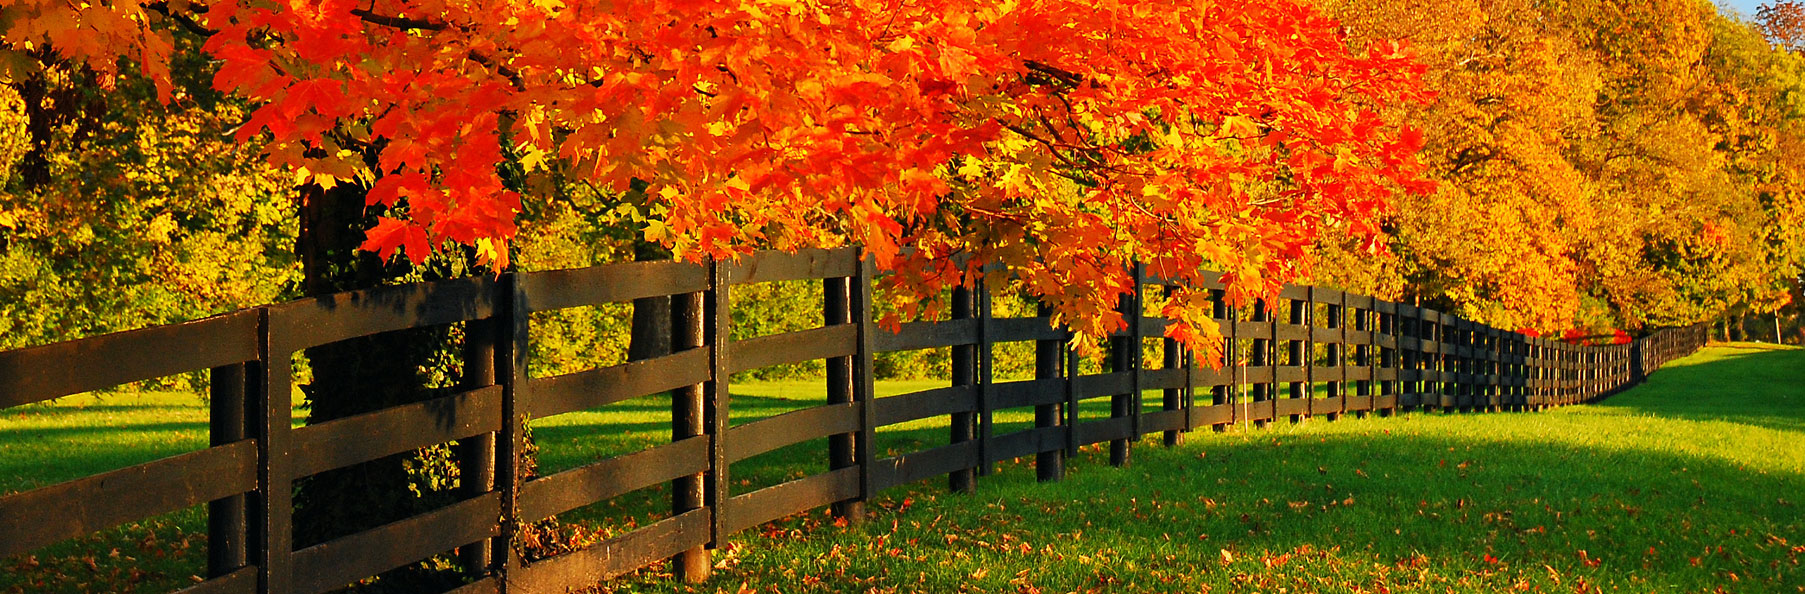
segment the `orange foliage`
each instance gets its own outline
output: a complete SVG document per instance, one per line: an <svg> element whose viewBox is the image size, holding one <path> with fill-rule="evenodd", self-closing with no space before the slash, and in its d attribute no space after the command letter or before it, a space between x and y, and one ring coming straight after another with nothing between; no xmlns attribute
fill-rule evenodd
<svg viewBox="0 0 1805 594"><path fill-rule="evenodd" d="M1073 326L1094 338L1123 324L1111 305L1128 290L1127 263L1137 259L1162 276L1193 280L1203 267L1222 269L1235 302L1267 295L1308 268L1308 249L1326 228L1345 229L1377 246L1376 217L1398 189L1427 191L1414 158L1423 137L1383 122L1374 110L1422 100L1420 68L1397 43L1375 42L1366 54L1350 52L1337 23L1292 0L1109 2L1079 0L872 2L626 0L600 5L558 1L292 0L285 2L110 4L111 14L74 14L49 1L8 10L5 47L108 65L118 50L166 79L158 27L172 22L213 31L204 49L221 63L213 85L260 105L238 135L267 138L271 159L307 182L365 184L371 204L389 206L364 248L419 261L450 245L473 246L481 261L505 267L521 196L496 171L506 161L531 173L551 171L612 190L642 192L651 217L643 233L687 257L729 257L758 248L864 244L914 300L976 277L982 264L1001 261ZM1177 338L1194 340L1215 334L1203 292L1176 294L1166 308ZM89 23L119 42L85 44Z"/></svg>

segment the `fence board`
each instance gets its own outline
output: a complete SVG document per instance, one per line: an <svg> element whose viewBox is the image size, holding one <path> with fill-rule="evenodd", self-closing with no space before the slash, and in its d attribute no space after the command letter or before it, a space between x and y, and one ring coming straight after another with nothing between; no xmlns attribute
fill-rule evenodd
<svg viewBox="0 0 1805 594"><path fill-rule="evenodd" d="M1140 370L1140 384L1143 389L1177 389L1186 387L1188 371L1184 368L1176 367L1167 369L1146 369Z"/></svg>
<svg viewBox="0 0 1805 594"><path fill-rule="evenodd" d="M560 513L605 500L680 477L701 473L708 468L708 439L698 436L683 439L637 452L609 458L547 476L524 482L520 490L520 520L527 522L536 522Z"/></svg>
<svg viewBox="0 0 1805 594"><path fill-rule="evenodd" d="M762 251L733 262L722 263L722 272L728 285L844 277L854 276L857 272L859 249L850 247L831 249L809 249L791 253L779 251Z"/></svg>
<svg viewBox="0 0 1805 594"><path fill-rule="evenodd" d="M0 497L0 535L0 558L135 520L199 504L255 489L256 441L244 440L41 488Z"/></svg>
<svg viewBox="0 0 1805 594"><path fill-rule="evenodd" d="M757 337L733 342L733 352L727 372L734 373L781 364L848 356L857 354L857 326L853 324L842 324L795 332Z"/></svg>
<svg viewBox="0 0 1805 594"><path fill-rule="evenodd" d="M635 299L700 292L706 289L707 269L701 265L681 261L666 260L660 261L626 262L576 269L521 273L517 277L522 289L529 297L530 311L537 312L631 301Z"/></svg>
<svg viewBox="0 0 1805 594"><path fill-rule="evenodd" d="M855 467L848 467L784 483L733 497L727 503L726 533L731 533L835 502L856 497L859 491L859 470Z"/></svg>
<svg viewBox="0 0 1805 594"><path fill-rule="evenodd" d="M0 352L0 409L133 382L259 359L257 331L260 316L257 310L246 310L185 323L154 327L53 344Z"/></svg>
<svg viewBox="0 0 1805 594"><path fill-rule="evenodd" d="M499 430L501 425L501 386L489 386L479 389L298 428L292 434L296 447L295 476L305 476L381 458L386 456Z"/></svg>
<svg viewBox="0 0 1805 594"><path fill-rule="evenodd" d="M1077 443L1084 445L1129 438L1133 436L1132 432L1131 419L1127 417L1112 418L1086 421L1076 423L1072 427Z"/></svg>
<svg viewBox="0 0 1805 594"><path fill-rule="evenodd" d="M432 556L459 546L499 534L500 528L496 522L495 511L500 503L499 494L493 492L363 532L296 551L293 555L294 571L294 592L311 594L341 587L359 579Z"/></svg>
<svg viewBox="0 0 1805 594"><path fill-rule="evenodd" d="M1065 445L1065 432L1063 426L1032 428L1006 434L993 438L992 455L994 460L1009 460L1063 449Z"/></svg>
<svg viewBox="0 0 1805 594"><path fill-rule="evenodd" d="M335 294L268 306L272 353L289 353L314 346L392 331L441 325L489 317L494 313L497 294L495 282L486 276L388 287Z"/></svg>
<svg viewBox="0 0 1805 594"><path fill-rule="evenodd" d="M699 383L708 380L708 364L711 348L704 346L649 359L551 377L532 379L525 384L526 395L521 403L524 413L535 419L601 406Z"/></svg>
<svg viewBox="0 0 1805 594"><path fill-rule="evenodd" d="M508 592L524 594L563 594L570 591L585 591L608 579L659 561L707 542L711 515L708 509L696 509L664 519L629 533L614 537L581 550L520 566L507 575Z"/></svg>
<svg viewBox="0 0 1805 594"><path fill-rule="evenodd" d="M1047 340L1060 340L1066 338L1065 331L1050 325L1048 318L997 318L992 321L991 330L991 342L996 343Z"/></svg>
<svg viewBox="0 0 1805 594"><path fill-rule="evenodd" d="M1118 372L1095 375L1078 376L1073 378L1078 399L1083 399L1127 393L1132 389L1131 381L1133 372L1129 371Z"/></svg>
<svg viewBox="0 0 1805 594"><path fill-rule="evenodd" d="M844 402L813 407L784 413L732 427L728 431L725 444L727 461L732 463L794 444L839 434L854 433L860 428L859 404L855 402Z"/></svg>
<svg viewBox="0 0 1805 594"><path fill-rule="evenodd" d="M928 479L972 468L979 464L978 449L975 441L965 441L900 456L875 460L872 468L874 487L880 490Z"/></svg>
<svg viewBox="0 0 1805 594"><path fill-rule="evenodd" d="M927 418L957 413L972 412L976 410L975 391L971 385L958 385L876 399L877 425L885 426Z"/></svg>
<svg viewBox="0 0 1805 594"><path fill-rule="evenodd" d="M898 333L879 330L873 335L877 352L891 352L940 348L977 343L977 320L970 318L944 321L911 322L903 324Z"/></svg>
<svg viewBox="0 0 1805 594"><path fill-rule="evenodd" d="M1025 380L996 383L992 385L991 406L996 410L1058 403L1064 400L1064 378L1048 378L1047 379Z"/></svg>
<svg viewBox="0 0 1805 594"><path fill-rule="evenodd" d="M1191 423L1193 427L1205 427L1214 425L1231 423L1235 421L1235 415L1236 405L1225 403L1207 406L1198 406L1191 409Z"/></svg>
<svg viewBox="0 0 1805 594"><path fill-rule="evenodd" d="M1181 408L1172 410L1162 410L1144 413L1142 419L1142 430L1149 433L1184 430L1186 425L1186 414Z"/></svg>
<svg viewBox="0 0 1805 594"><path fill-rule="evenodd" d="M257 568L253 567L244 567L222 576L216 577L173 592L172 594L248 594L256 592L258 587Z"/></svg>

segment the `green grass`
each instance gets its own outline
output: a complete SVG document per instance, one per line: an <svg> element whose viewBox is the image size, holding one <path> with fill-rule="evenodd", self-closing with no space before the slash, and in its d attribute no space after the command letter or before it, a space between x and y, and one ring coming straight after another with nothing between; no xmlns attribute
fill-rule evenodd
<svg viewBox="0 0 1805 594"><path fill-rule="evenodd" d="M1805 505L1805 352L1739 345L1712 349L1676 363L1643 386L1599 404L1534 414L1452 415L1429 414L1278 426L1266 431L1191 434L1183 446L1168 450L1144 441L1129 469L1109 468L1095 449L1074 462L1065 482L1037 485L1029 464L1008 464L971 496L946 495L931 486L884 499L864 526L835 528L818 512L741 537L717 559L722 568L709 583L688 587L651 574L603 591L940 592L1798 592L1804 591Z"/></svg>
<svg viewBox="0 0 1805 594"><path fill-rule="evenodd" d="M821 511L747 531L717 555L718 575L705 585L679 585L654 569L609 585L603 591L940 592L1494 592L1498 591L1805 592L1805 513L1805 351L1737 346L1710 350L1675 363L1648 384L1599 404L1534 414L1426 415L1276 425L1270 430L1193 433L1175 450L1142 442L1129 469L1110 468L1096 448L1073 461L1064 482L1038 485L1029 462L1005 464L972 495L946 495L942 479L886 492L866 524L836 528ZM190 395L83 397L8 410L0 420L0 494L44 485L199 448L205 442L205 407ZM166 590L202 570L205 523L199 510L187 510L0 561L0 591ZM668 400L650 397L533 422L542 473L575 467L602 456L638 450L668 440ZM736 493L823 470L826 446L819 439L738 463L731 468ZM667 499L660 486L561 516L603 537L662 516ZM733 386L735 425L820 401L818 382L775 382ZM948 431L944 417L881 430L879 456L945 444ZM884 382L880 396L919 390L942 382ZM1028 423L1030 410L998 414L998 432ZM1107 401L1087 401L1083 417L1102 416Z"/></svg>

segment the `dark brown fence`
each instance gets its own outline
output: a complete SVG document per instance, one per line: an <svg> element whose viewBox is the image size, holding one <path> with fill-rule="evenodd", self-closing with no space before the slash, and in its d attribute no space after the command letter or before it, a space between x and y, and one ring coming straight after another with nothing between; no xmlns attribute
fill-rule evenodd
<svg viewBox="0 0 1805 594"><path fill-rule="evenodd" d="M895 335L873 327L871 267L855 248L794 254L762 253L730 264L639 263L412 285L302 300L180 324L0 353L0 409L195 370L211 370L211 448L0 498L0 558L188 506L208 504L210 578L184 592L321 592L453 550L484 573L455 592L559 592L670 559L687 578L707 573L709 550L737 531L824 505L857 518L861 502L890 487L949 475L952 489L968 490L999 461L1035 455L1041 479L1059 479L1065 459L1083 445L1108 442L1112 463L1125 463L1138 437L1160 432L1168 445L1195 428L1411 409L1454 411L1530 410L1590 401L1639 382L1646 374L1705 343L1702 326L1665 330L1621 346L1580 347L1503 331L1430 310L1322 288L1291 286L1271 305L1240 310L1214 306L1234 364L1218 369L1199 365L1173 341L1161 338L1165 320L1145 315L1144 295L1164 285L1151 277L1122 306L1134 323L1111 342L1109 361L1093 374L1065 347L1070 335L1041 318L996 318L988 291L957 291L950 320L908 323ZM294 429L290 359L302 349L380 332L466 322L465 384L456 395ZM463 498L452 505L353 535L294 551L292 486L300 477L447 442L464 449ZM676 324L672 355L552 377L530 377L525 373L530 313L613 303L672 295ZM671 391L671 442L546 476L522 478L523 422ZM509 546L516 526L659 484L671 484L672 516L575 552L526 563ZM729 294L736 284L821 279L826 323L817 329L732 341ZM727 383L734 372L806 360L827 360L827 399L821 405L733 426ZM826 472L737 495L729 490L733 462L821 437L830 445ZM874 398L873 353L951 348L950 386L898 396ZM879 427L950 416L950 444L885 458L873 456ZM995 346L1007 342L1034 342L1035 378L1002 382L992 378ZM1034 408L1034 426L1008 432L992 423L997 410ZM1109 415L1085 419L1079 402L1108 398ZM1158 390L1158 402L1142 402L1142 394Z"/></svg>

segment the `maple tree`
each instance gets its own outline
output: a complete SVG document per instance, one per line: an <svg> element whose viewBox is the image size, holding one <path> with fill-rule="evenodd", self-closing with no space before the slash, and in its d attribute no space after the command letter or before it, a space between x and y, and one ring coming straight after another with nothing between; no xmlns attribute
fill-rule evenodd
<svg viewBox="0 0 1805 594"><path fill-rule="evenodd" d="M1348 25L1354 39L1409 39L1428 68L1425 85L1438 93L1433 104L1394 106L1385 117L1426 129L1426 175L1441 182L1434 194L1402 196L1396 214L1386 218L1396 259L1363 258L1333 241L1317 247L1329 265L1319 267L1318 281L1443 308L1492 325L1558 330L1579 327L1592 332L1696 322L1740 308L1769 309L1790 283L1801 252L1793 245L1800 210L1786 146L1799 138L1795 57L1769 49L1747 25L1690 0L1639 3L1478 0L1431 4L1414 0L1336 0L1324 4Z"/></svg>
<svg viewBox="0 0 1805 594"><path fill-rule="evenodd" d="M1371 109L1420 99L1418 67L1396 44L1375 43L1367 54L1350 53L1334 22L1294 2L1040 2L808 3L622 2L599 8L559 3L347 2L138 4L77 7L55 2L15 3L4 36L11 58L43 51L112 69L121 51L160 81L169 25L209 31L205 50L221 62L213 85L258 103L238 136L267 139L270 159L327 188L346 183L366 187L368 204L388 208L369 231L365 248L418 262L451 245L470 246L479 264L506 266L521 197L497 175L497 165L513 159L527 172L554 170L621 192L638 183L647 199L646 235L686 257L727 257L758 248L862 243L917 298L973 278L981 262L1002 261L1074 327L1095 337L1122 323L1109 304L1126 289L1125 263L1139 258L1163 276L1192 279L1205 264L1226 271L1235 301L1265 295L1306 269L1307 249L1325 226L1376 237L1371 220L1398 188L1423 189L1413 157L1419 139L1379 120ZM1179 293L1170 310L1179 338L1210 335L1201 293ZM947 256L961 251L979 256L958 269Z"/></svg>
<svg viewBox="0 0 1805 594"><path fill-rule="evenodd" d="M1795 0L1779 0L1759 6L1755 15L1765 36L1772 42L1794 52L1805 51L1805 5Z"/></svg>

